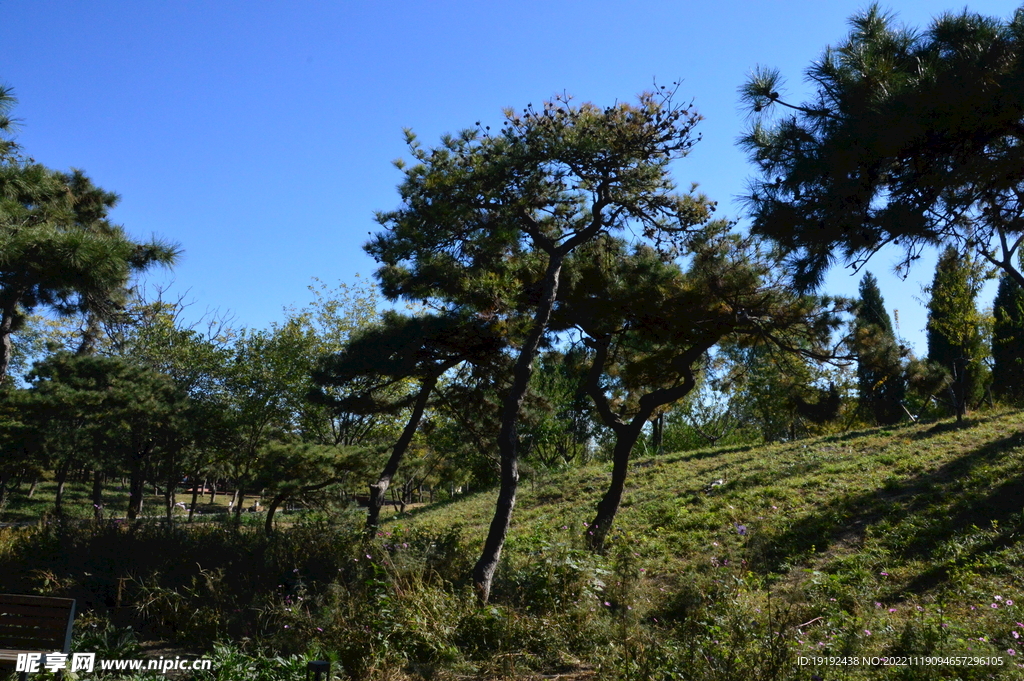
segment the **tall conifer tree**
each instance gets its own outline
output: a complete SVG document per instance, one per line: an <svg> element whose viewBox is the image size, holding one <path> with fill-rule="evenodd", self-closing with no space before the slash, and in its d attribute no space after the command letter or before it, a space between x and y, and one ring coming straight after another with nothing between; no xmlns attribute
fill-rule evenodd
<svg viewBox="0 0 1024 681"><path fill-rule="evenodd" d="M998 290L994 303L994 322L992 349L993 363L993 392L997 397L1016 403L1024 402L1024 289L1013 279L1004 274L1000 279Z"/></svg>
<svg viewBox="0 0 1024 681"><path fill-rule="evenodd" d="M985 353L981 331L981 318L975 302L983 277L981 267L968 256L948 246L939 258L933 283L930 289L929 316L927 325L928 359L944 368L952 376L949 390L952 405L959 421L964 416L969 405L979 401L983 390L982 379L982 363Z"/></svg>
<svg viewBox="0 0 1024 681"><path fill-rule="evenodd" d="M875 277L869 271L861 281L859 289L860 294L854 326L854 344L858 360L857 371L860 405L865 412L870 414L877 424L886 425L898 422L904 416L902 403L906 390L906 383L902 368L902 352L895 338L890 317L885 308L883 299Z"/></svg>

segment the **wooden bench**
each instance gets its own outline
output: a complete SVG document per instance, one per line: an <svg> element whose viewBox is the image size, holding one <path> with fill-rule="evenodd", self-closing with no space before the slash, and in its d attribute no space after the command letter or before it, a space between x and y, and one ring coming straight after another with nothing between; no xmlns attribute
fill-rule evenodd
<svg viewBox="0 0 1024 681"><path fill-rule="evenodd" d="M0 594L0 668L15 669L18 655L24 653L69 653L76 600L71 599L20 595ZM28 675L23 671L20 676L23 681Z"/></svg>

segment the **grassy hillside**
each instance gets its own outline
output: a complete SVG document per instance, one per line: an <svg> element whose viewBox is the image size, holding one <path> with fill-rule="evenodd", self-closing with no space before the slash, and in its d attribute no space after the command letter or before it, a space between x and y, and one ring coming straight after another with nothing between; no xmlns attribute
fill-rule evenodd
<svg viewBox="0 0 1024 681"><path fill-rule="evenodd" d="M1024 655L1024 551L1024 413L1003 411L978 416L959 427L950 422L871 430L771 446L725 448L639 459L632 466L623 507L616 521L614 548L601 567L623 578L630 577L635 621L647 626L674 627L702 611L705 625L727 628L745 620L752 631L732 633L746 644L771 629L759 655L770 656L772 645L784 644L792 655L996 655L1012 668ZM558 556L572 555L609 476L607 464L524 482L506 555L506 583ZM404 525L437 533L456 526L475 546L490 519L491 494L482 493L470 499L421 511ZM942 671L920 669L921 678L986 678L994 672L947 666ZM868 676L906 678L914 669L878 669ZM594 607L607 607L610 583L594 592ZM781 641L770 640L780 628L785 630Z"/></svg>
<svg viewBox="0 0 1024 681"><path fill-rule="evenodd" d="M491 518L493 493L481 493L389 519L375 538L365 538L358 508L336 515L309 514L266 538L257 526L234 529L220 522L169 529L158 522L86 522L0 529L0 590L76 596L83 611L76 629L79 649L120 658L119 640L162 641L213 654L216 673L198 679L302 678L302 658L330 658L349 678L403 680L489 678L636 679L723 681L838 679L1024 679L1024 412L1000 411L976 416L961 426L946 422L878 429L772 446L731 447L637 459L632 465L624 502L605 556L583 550L586 525L610 477L610 463L523 479L512 532L487 607L477 605L468 576Z"/></svg>

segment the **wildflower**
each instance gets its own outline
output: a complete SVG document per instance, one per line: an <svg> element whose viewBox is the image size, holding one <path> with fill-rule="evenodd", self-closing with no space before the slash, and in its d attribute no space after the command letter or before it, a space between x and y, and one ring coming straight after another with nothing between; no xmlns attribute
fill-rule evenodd
<svg viewBox="0 0 1024 681"><path fill-rule="evenodd" d="M736 524L735 527L739 535L744 536L748 535L747 534L747 526L740 524Z"/></svg>
<svg viewBox="0 0 1024 681"><path fill-rule="evenodd" d="M1000 606L996 603L993 603L989 606L994 609L995 609L999 607Z"/></svg>
<svg viewBox="0 0 1024 681"><path fill-rule="evenodd" d="M1019 639L1020 637L1020 635L1015 631L1010 632L1015 639Z"/></svg>
<svg viewBox="0 0 1024 681"><path fill-rule="evenodd" d="M1008 606L1012 606L1014 602L1012 601L1014 600L1007 599L1004 603Z"/></svg>
<svg viewBox="0 0 1024 681"><path fill-rule="evenodd" d="M290 628L290 625L284 625L285 630L286 629Z"/></svg>
<svg viewBox="0 0 1024 681"><path fill-rule="evenodd" d="M999 601L1003 600L1002 596L998 595L995 595L993 598L994 600Z"/></svg>
<svg viewBox="0 0 1024 681"><path fill-rule="evenodd" d="M896 612L896 608L889 608L889 610L887 610L891 613L895 613Z"/></svg>
<svg viewBox="0 0 1024 681"><path fill-rule="evenodd" d="M604 604L604 606L609 607L611 607L611 603L607 601L605 601Z"/></svg>
<svg viewBox="0 0 1024 681"><path fill-rule="evenodd" d="M865 629L863 633L867 636L871 636L872 634L873 633L869 630Z"/></svg>
<svg viewBox="0 0 1024 681"><path fill-rule="evenodd" d="M889 576L889 573L885 571L881 571L879 574L882 576L886 577Z"/></svg>
<svg viewBox="0 0 1024 681"><path fill-rule="evenodd" d="M882 607L882 604L879 602L875 602L875 608L878 609Z"/></svg>
<svg viewBox="0 0 1024 681"><path fill-rule="evenodd" d="M323 629L319 627L316 627L316 630L319 632L323 632Z"/></svg>
<svg viewBox="0 0 1024 681"><path fill-rule="evenodd" d="M917 606L917 610L920 611L924 611L924 607L921 606Z"/></svg>
<svg viewBox="0 0 1024 681"><path fill-rule="evenodd" d="M1012 655L1010 656L1016 655L1016 651L1014 649L1010 648L1011 649L1007 649L1007 654Z"/></svg>

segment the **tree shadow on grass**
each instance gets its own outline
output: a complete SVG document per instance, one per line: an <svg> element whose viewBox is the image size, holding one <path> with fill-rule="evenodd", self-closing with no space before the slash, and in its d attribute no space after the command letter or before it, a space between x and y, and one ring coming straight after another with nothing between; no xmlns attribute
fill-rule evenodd
<svg viewBox="0 0 1024 681"><path fill-rule="evenodd" d="M860 541L868 528L884 521L899 529L900 545L890 549L903 559L929 561L935 565L911 581L909 591L925 590L943 581L949 567L949 559L935 556L937 549L959 534L973 527L987 528L997 524L1000 534L985 547L975 546L957 560L1019 543L1024 507L1024 462L1012 461L995 474L989 468L1004 458L1007 453L1024 445L1024 433L1016 432L968 452L933 470L866 492L844 495L802 517L796 518L784 531L759 537L756 568L768 572L778 572L795 557L824 552L843 544ZM999 484L992 486L993 475L999 475ZM934 434L951 430L948 426L928 434Z"/></svg>

